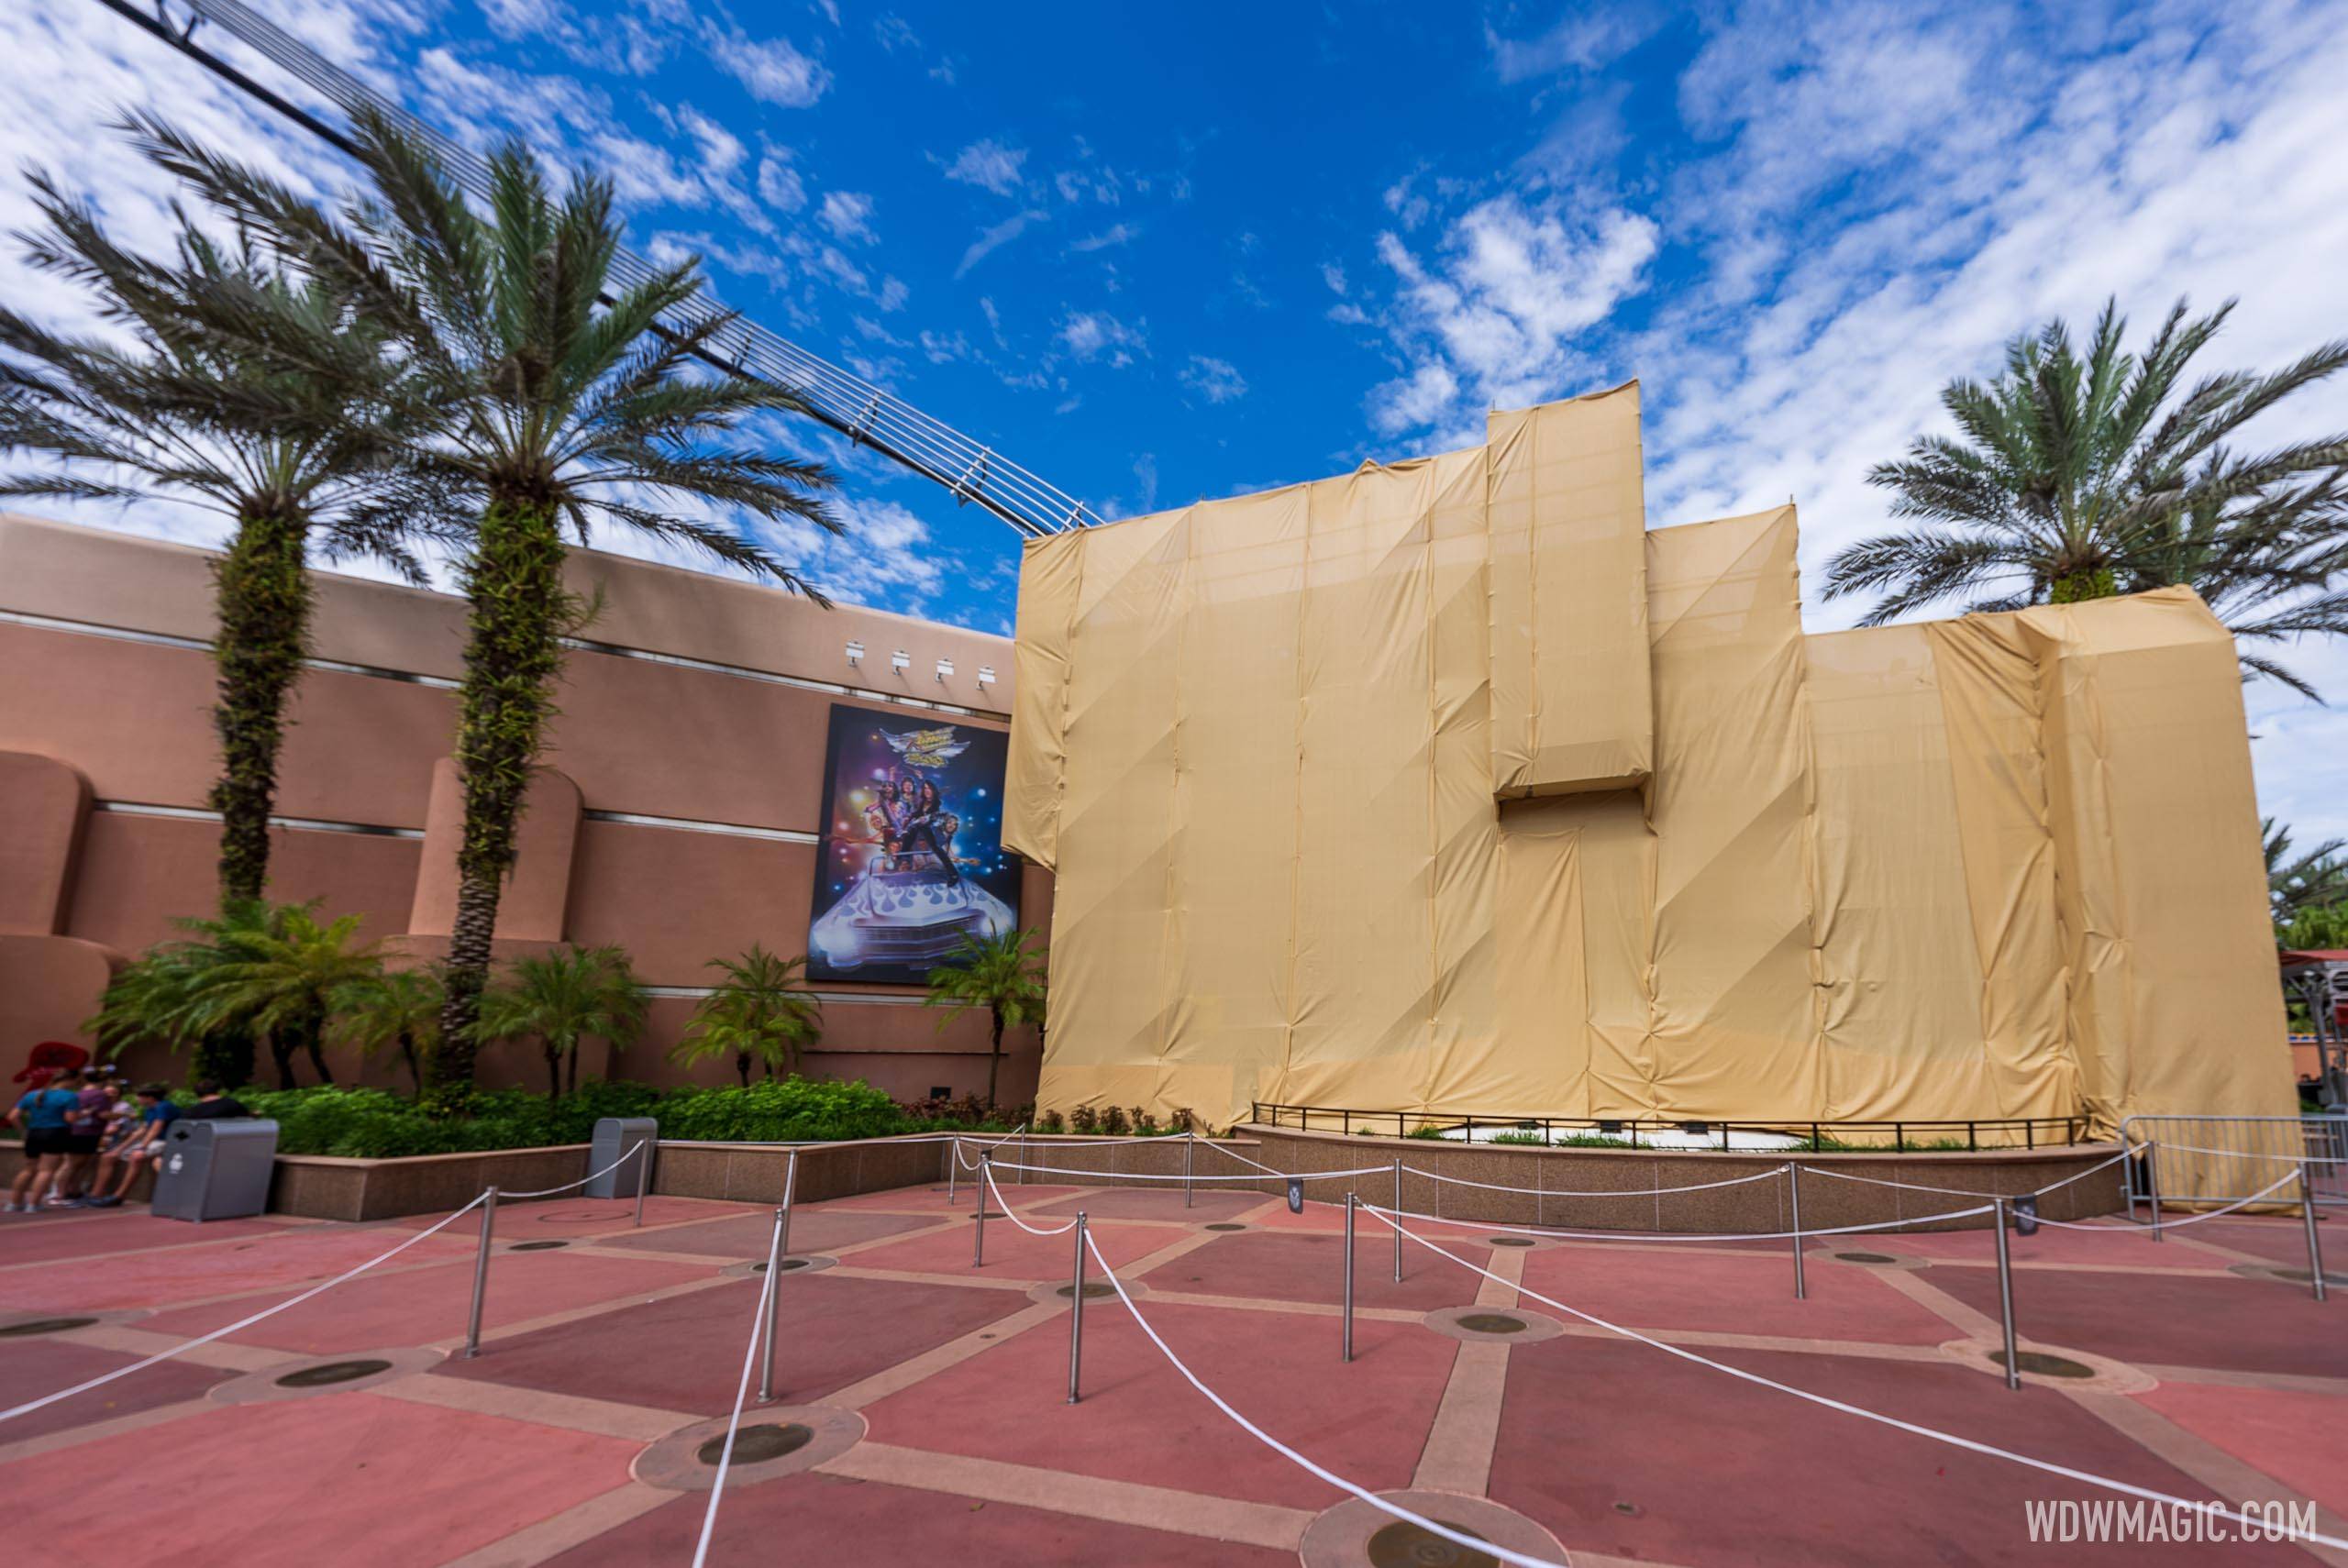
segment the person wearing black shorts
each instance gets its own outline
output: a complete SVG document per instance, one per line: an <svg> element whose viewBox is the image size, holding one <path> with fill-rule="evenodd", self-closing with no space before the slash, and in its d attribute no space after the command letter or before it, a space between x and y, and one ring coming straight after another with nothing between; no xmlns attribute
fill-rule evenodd
<svg viewBox="0 0 2348 1568"><path fill-rule="evenodd" d="M6 1123L25 1128L24 1158L10 1187L6 1212L34 1212L42 1196L53 1190L72 1148L72 1122L81 1112L82 1075L70 1070L27 1092L6 1114Z"/></svg>

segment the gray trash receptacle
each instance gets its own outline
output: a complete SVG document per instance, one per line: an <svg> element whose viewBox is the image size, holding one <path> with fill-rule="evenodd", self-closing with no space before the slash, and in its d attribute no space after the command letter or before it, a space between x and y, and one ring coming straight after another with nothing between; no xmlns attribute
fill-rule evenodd
<svg viewBox="0 0 2348 1568"><path fill-rule="evenodd" d="M634 1198L638 1195L639 1182L648 1179L658 1134L658 1122L652 1118L601 1118L594 1124L588 1164L591 1171L603 1172L585 1184L585 1198ZM613 1169L606 1170L639 1140L647 1144L642 1153Z"/></svg>
<svg viewBox="0 0 2348 1568"><path fill-rule="evenodd" d="M197 1221L253 1216L267 1209L279 1129L273 1119L182 1120L172 1122L162 1138L163 1148L151 1201L151 1212L156 1216Z"/></svg>

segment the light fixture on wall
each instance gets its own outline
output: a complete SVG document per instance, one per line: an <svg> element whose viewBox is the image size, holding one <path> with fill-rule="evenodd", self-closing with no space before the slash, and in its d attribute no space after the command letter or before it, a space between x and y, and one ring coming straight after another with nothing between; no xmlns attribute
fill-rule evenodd
<svg viewBox="0 0 2348 1568"><path fill-rule="evenodd" d="M860 640L848 640L846 645L846 653L847 660L851 665L859 667L866 648Z"/></svg>
<svg viewBox="0 0 2348 1568"><path fill-rule="evenodd" d="M893 671L902 672L909 668L911 661L909 653L902 648L892 652L892 668Z"/></svg>
<svg viewBox="0 0 2348 1568"><path fill-rule="evenodd" d="M990 687L996 682L996 673L994 668L991 666L980 666L976 678L978 686L982 689Z"/></svg>
<svg viewBox="0 0 2348 1568"><path fill-rule="evenodd" d="M955 673L955 665L953 659L947 657L940 657L936 664L936 676L938 682L942 684L949 680Z"/></svg>

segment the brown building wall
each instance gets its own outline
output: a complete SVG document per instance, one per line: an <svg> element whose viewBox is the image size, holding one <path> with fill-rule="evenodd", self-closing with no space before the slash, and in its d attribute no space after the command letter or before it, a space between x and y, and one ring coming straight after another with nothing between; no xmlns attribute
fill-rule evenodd
<svg viewBox="0 0 2348 1568"><path fill-rule="evenodd" d="M681 1068L666 1061L717 957L758 943L789 955L805 950L829 711L836 702L981 728L1004 728L1013 670L1009 640L847 606L827 612L770 589L583 552L572 559L572 586L604 592L604 610L569 657L540 801L501 938L502 954L560 940L626 946L656 997L645 1038L608 1062L592 1049L581 1069L659 1082L730 1080L730 1061ZM210 561L204 552L122 535L0 515L0 867L58 888L8 901L13 940L0 953L0 1060L12 1068L39 1038L82 1040L101 955L117 965L212 904L217 826L203 811L217 758L210 725ZM453 598L360 580L322 576L314 642L315 667L299 686L281 772L271 895L364 916L363 933L404 953L430 953L441 890L419 871L446 853L449 811L432 812L434 779L449 752L463 616ZM983 1090L989 1064L985 1020L941 1021L912 988L825 985L825 1031L807 1070L869 1079L902 1098ZM1040 1052L1032 1029L1006 1042L1002 1098L1032 1096ZM1050 876L1031 867L1023 881L1022 923L1048 928ZM536 1084L540 1066L526 1051L492 1058L488 1077ZM392 1065L338 1061L338 1076L387 1083Z"/></svg>

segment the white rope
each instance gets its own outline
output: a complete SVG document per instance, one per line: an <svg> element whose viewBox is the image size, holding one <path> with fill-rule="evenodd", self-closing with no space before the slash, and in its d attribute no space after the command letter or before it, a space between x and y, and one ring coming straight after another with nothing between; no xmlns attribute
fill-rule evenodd
<svg viewBox="0 0 2348 1568"><path fill-rule="evenodd" d="M2213 1220L2265 1199L2283 1187L2299 1179L2298 1174L2295 1172L2279 1179L2260 1191L2220 1209L2177 1220L2160 1221L2160 1229L2165 1231ZM2132 1224L2112 1225L2064 1221L2040 1218L2037 1224L2076 1231L2143 1236L2150 1227Z"/></svg>
<svg viewBox="0 0 2348 1568"><path fill-rule="evenodd" d="M741 1375L692 1563L694 1568L703 1568L711 1541L743 1408L748 1396L751 1375L762 1335L771 1331L770 1308L780 1275L779 1253L781 1232L779 1223L770 1237L770 1254L758 1303L758 1313L746 1352Z"/></svg>
<svg viewBox="0 0 2348 1568"><path fill-rule="evenodd" d="M500 1201L537 1198L551 1196L582 1187L616 1169L646 1147L648 1141L641 1139L610 1165L578 1180L557 1187L535 1191L509 1192L500 1189Z"/></svg>
<svg viewBox="0 0 2348 1568"><path fill-rule="evenodd" d="M2348 1155L2328 1155L2209 1148L2173 1143L2163 1141L2149 1141L2132 1151L2190 1154L2213 1156L2289 1162L2297 1164L2339 1164L2348 1159Z"/></svg>
<svg viewBox="0 0 2348 1568"><path fill-rule="evenodd" d="M1383 1210L1399 1217L1447 1226L1547 1239L1646 1242L1689 1242L1716 1243L1725 1242L1781 1240L1859 1233L1969 1218L1991 1212L1993 1205L1985 1205L1966 1209L1839 1227L1822 1227L1775 1232L1662 1233L1626 1231L1580 1231L1475 1221L1404 1210Z"/></svg>
<svg viewBox="0 0 2348 1568"><path fill-rule="evenodd" d="M1468 1270L1590 1324L1678 1358L1823 1407L1964 1450L2008 1461L2097 1487L2195 1512L2220 1514L2252 1529L2265 1530L2268 1522L2216 1502L2196 1502L2033 1457L1887 1415L1794 1386L1652 1338L1564 1303L1479 1266L1407 1230L1373 1205L1360 1206L1407 1238ZM2290 1529L2295 1538L2338 1549L2348 1549L2348 1540L2312 1531Z"/></svg>
<svg viewBox="0 0 2348 1568"><path fill-rule="evenodd" d="M1566 1568L1566 1564L1516 1551L1456 1529L1404 1508L1332 1472L1268 1433L1202 1381L1178 1356L1139 1310L1094 1240L1089 1233L1084 1242L1136 1324L1189 1384L1248 1434L1315 1477L1390 1515L1475 1552L1493 1556L1522 1568Z"/></svg>
<svg viewBox="0 0 2348 1568"><path fill-rule="evenodd" d="M1095 1171L1026 1165L1004 1161L991 1161L992 1167L1110 1181L1149 1181L1180 1182L1195 1179L1179 1173L1165 1175ZM1273 1172L1265 1176L1209 1176L1196 1179L1213 1181L1289 1179L1299 1178L1307 1180L1334 1179L1375 1175L1391 1175L1391 1164L1349 1170L1284 1173Z"/></svg>
<svg viewBox="0 0 2348 1568"><path fill-rule="evenodd" d="M1804 1174L1875 1186L1944 1195L1988 1198L2028 1197L2039 1197L2076 1182L2130 1157L2124 1151L2059 1181L2020 1194L2010 1194L1917 1184L1866 1176L1817 1165L1801 1166Z"/></svg>
<svg viewBox="0 0 2348 1568"><path fill-rule="evenodd" d="M1002 1199L999 1185L993 1179L991 1164L982 1169L981 1180L992 1192L1001 1212L1021 1229L1034 1235L1047 1237L1061 1234L1073 1228L1077 1222L1073 1218L1056 1229L1043 1230L1028 1224L1019 1217L1007 1202ZM986 1195L981 1193L981 1205L982 1210Z"/></svg>
<svg viewBox="0 0 2348 1568"><path fill-rule="evenodd" d="M449 1225L484 1201L485 1192L458 1210L376 1257L291 1298L208 1333L58 1392L17 1406L0 1413L1 1423L100 1386L232 1334L300 1304L392 1258Z"/></svg>
<svg viewBox="0 0 2348 1568"><path fill-rule="evenodd" d="M1681 1192L1702 1191L1778 1178L1792 1167L1784 1165L1747 1176L1683 1187L1588 1191L1518 1187L1490 1184L1453 1177L1404 1165L1404 1175L1416 1175L1445 1185L1473 1187L1500 1192L1549 1198L1647 1198Z"/></svg>

